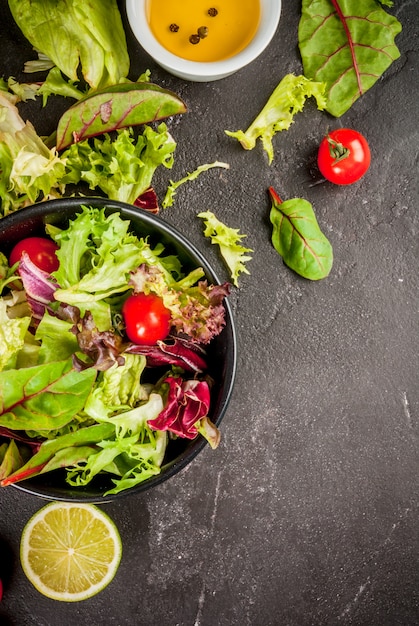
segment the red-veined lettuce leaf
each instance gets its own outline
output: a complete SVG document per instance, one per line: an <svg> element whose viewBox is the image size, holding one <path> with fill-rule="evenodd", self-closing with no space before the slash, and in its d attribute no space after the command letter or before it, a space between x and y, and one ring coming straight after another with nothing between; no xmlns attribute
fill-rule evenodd
<svg viewBox="0 0 419 626"><path fill-rule="evenodd" d="M74 370L72 366L72 359L65 361L53 362L36 366L0 372L0 425L15 430L51 430L61 428L70 421L82 409L91 390L96 377L96 371L92 368L79 372Z"/></svg>

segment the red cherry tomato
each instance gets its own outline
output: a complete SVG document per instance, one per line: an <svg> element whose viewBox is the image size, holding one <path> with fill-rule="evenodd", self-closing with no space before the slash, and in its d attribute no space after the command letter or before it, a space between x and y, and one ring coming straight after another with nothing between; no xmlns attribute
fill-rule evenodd
<svg viewBox="0 0 419 626"><path fill-rule="evenodd" d="M27 253L33 263L40 269L46 272L51 273L57 270L59 266L59 262L55 253L58 249L58 247L52 240L41 237L30 237L22 240L16 244L12 250L9 258L9 262L11 266L13 265L21 259L23 252Z"/></svg>
<svg viewBox="0 0 419 626"><path fill-rule="evenodd" d="M318 166L321 173L326 179L333 183L343 185L352 184L361 178L369 168L371 159L369 146L364 136L358 132L351 129L344 128L331 131L321 142L318 153Z"/></svg>
<svg viewBox="0 0 419 626"><path fill-rule="evenodd" d="M168 335L170 328L171 314L169 310L164 306L163 301L159 296L152 294L137 293L129 296L122 307L122 312L125 324L126 332L129 339L136 344L153 345L159 340L163 340Z"/></svg>

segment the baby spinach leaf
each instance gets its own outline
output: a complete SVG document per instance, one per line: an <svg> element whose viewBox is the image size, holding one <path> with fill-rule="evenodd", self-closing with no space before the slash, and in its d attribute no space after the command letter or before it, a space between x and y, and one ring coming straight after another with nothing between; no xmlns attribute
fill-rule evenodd
<svg viewBox="0 0 419 626"><path fill-rule="evenodd" d="M313 280L318 280L326 277L330 273L333 263L333 252L331 244L320 229L311 205L306 199L295 198L282 202L272 187L269 190L272 202L270 220L273 225L272 242L275 249L282 257L285 263L293 270L305 278Z"/></svg>
<svg viewBox="0 0 419 626"><path fill-rule="evenodd" d="M187 107L174 93L148 82L127 83L129 82L110 86L105 89L91 92L67 109L60 119L57 127L56 146L58 150L62 150L74 142L78 142L84 139L115 130L152 122L185 112Z"/></svg>
<svg viewBox="0 0 419 626"><path fill-rule="evenodd" d="M0 372L0 425L15 430L51 430L61 428L71 420L78 412L82 410L96 378L96 370L88 368L80 372L73 369L71 358L65 361L53 362L26 368Z"/></svg>
<svg viewBox="0 0 419 626"><path fill-rule="evenodd" d="M326 83L327 106L326 111L338 118L349 109L356 100L368 90L401 54L393 41L402 28L398 20L386 12L376 0L302 0L302 13L299 26L299 47L302 58L305 77Z"/></svg>

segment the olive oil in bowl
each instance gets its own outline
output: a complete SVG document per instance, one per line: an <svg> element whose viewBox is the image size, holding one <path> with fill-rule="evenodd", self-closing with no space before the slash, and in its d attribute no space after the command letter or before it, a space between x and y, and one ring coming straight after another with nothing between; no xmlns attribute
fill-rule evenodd
<svg viewBox="0 0 419 626"><path fill-rule="evenodd" d="M256 34L260 19L260 0L221 0L214 3L210 0L147 0L147 18L152 32L161 45L168 51L177 56L190 61L211 63L227 59L237 54L247 46Z"/></svg>

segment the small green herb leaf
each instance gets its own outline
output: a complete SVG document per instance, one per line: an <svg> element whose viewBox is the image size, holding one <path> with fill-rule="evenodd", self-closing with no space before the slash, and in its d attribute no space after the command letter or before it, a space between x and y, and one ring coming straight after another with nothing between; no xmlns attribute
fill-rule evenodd
<svg viewBox="0 0 419 626"><path fill-rule="evenodd" d="M331 244L321 231L310 203L306 199L295 198L282 202L272 187L269 190L272 203L270 214L270 220L273 225L272 242L275 249L282 257L287 266L306 279L317 280L327 277L330 272L333 264L333 252Z"/></svg>

